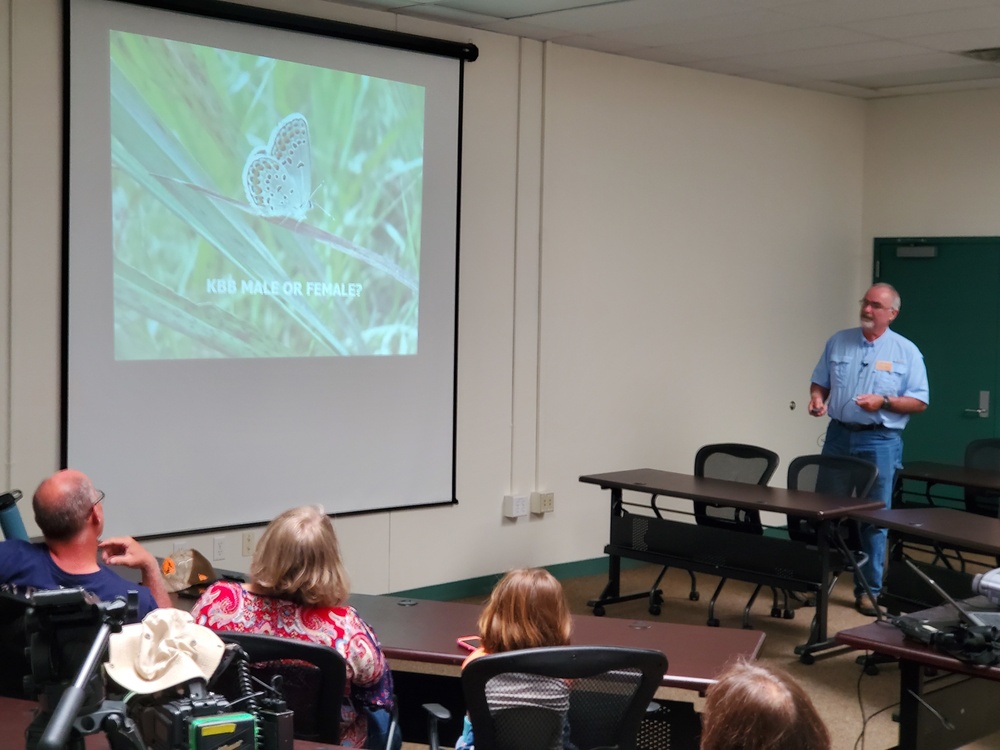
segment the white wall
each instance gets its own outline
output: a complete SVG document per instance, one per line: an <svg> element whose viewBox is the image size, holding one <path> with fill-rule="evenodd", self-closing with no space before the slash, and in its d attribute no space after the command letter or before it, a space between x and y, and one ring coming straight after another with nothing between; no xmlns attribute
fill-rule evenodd
<svg viewBox="0 0 1000 750"><path fill-rule="evenodd" d="M1000 89L879 100L868 103L865 163L865 199L864 228L866 237L929 236L1000 236L1000 126Z"/></svg>
<svg viewBox="0 0 1000 750"><path fill-rule="evenodd" d="M273 1L271 7L475 43L481 56L466 69L459 347L458 506L341 519L336 522L356 589L375 594L489 574L517 565L549 564L599 557L607 537L607 497L576 480L580 474L642 466L688 470L699 444L733 439L770 446L785 459L815 451L823 425L804 413L810 371L829 332L852 323L870 262L870 238L861 231L866 104L858 101L353 9L318 0ZM12 201L0 205L0 266L9 255L13 271L0 286L0 324L10 314L10 348L0 346L0 381L10 412L0 409L0 434L4 439L0 485L30 490L57 465L59 444L60 174L60 13L58 0L0 0L0 20L12 13L10 58L0 42L0 82L11 76L11 92L0 89L0 139L11 144L0 156L0 198L9 189ZM501 496L534 489L555 491L556 513L510 522L500 517ZM246 568L236 531L227 535L225 567ZM209 552L208 538L190 536L180 540ZM107 498L107 511L142 498ZM149 544L155 552L170 552L170 540Z"/></svg>

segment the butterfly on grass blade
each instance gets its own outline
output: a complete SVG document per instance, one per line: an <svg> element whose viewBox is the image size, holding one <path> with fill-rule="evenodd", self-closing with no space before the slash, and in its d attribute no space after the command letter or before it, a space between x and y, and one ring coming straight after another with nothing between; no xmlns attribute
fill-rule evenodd
<svg viewBox="0 0 1000 750"><path fill-rule="evenodd" d="M248 157L243 170L243 184L249 205L260 215L267 217L285 217L300 221L304 220L306 212L312 207L311 199L312 185L310 144L308 123L304 116L298 113L292 113L284 118L272 131L267 147L255 149Z"/></svg>

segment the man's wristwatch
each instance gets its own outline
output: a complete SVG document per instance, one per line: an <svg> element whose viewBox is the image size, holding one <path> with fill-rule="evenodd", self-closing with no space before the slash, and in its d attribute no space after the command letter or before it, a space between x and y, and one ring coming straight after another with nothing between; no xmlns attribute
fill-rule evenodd
<svg viewBox="0 0 1000 750"><path fill-rule="evenodd" d="M889 410L891 406L891 402L889 396L883 394L883 399L881 409L885 410Z"/></svg>

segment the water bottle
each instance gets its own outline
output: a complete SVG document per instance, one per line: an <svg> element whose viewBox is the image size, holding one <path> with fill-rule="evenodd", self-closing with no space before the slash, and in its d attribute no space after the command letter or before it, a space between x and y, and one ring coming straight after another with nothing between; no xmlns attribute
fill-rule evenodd
<svg viewBox="0 0 1000 750"><path fill-rule="evenodd" d="M13 489L0 496L0 530L6 540L17 539L28 541L29 539L16 503L22 496L21 490Z"/></svg>

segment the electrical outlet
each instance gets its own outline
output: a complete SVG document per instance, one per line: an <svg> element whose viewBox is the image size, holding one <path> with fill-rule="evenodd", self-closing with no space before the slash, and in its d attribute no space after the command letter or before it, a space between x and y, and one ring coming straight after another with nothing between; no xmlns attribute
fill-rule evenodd
<svg viewBox="0 0 1000 750"><path fill-rule="evenodd" d="M508 518L517 518L527 516L529 513L530 500L528 495L505 495L503 501L503 515Z"/></svg>
<svg viewBox="0 0 1000 750"><path fill-rule="evenodd" d="M554 512L554 492L544 492L540 494L541 508L541 512L546 513Z"/></svg>
<svg viewBox="0 0 1000 750"><path fill-rule="evenodd" d="M531 512L537 514L549 513L554 511L554 492L532 492L530 498Z"/></svg>
<svg viewBox="0 0 1000 750"><path fill-rule="evenodd" d="M255 545L254 534L252 531L245 531L242 535L242 553L243 557L251 557L253 554Z"/></svg>
<svg viewBox="0 0 1000 750"><path fill-rule="evenodd" d="M213 561L220 561L225 559L225 535L213 536Z"/></svg>

